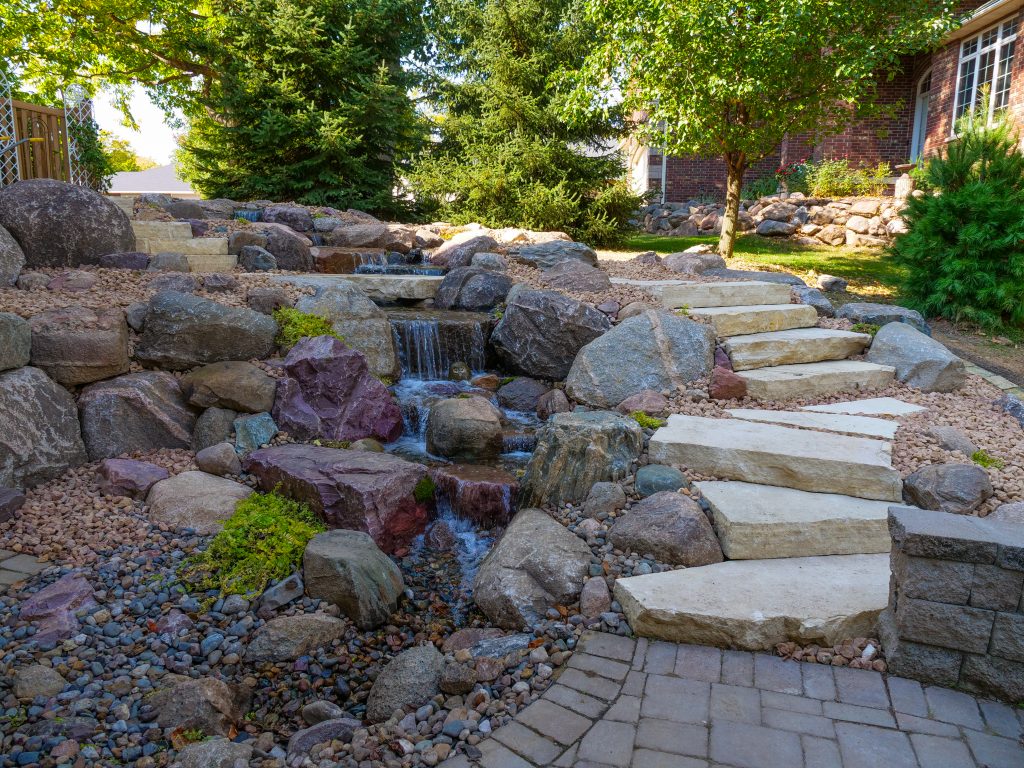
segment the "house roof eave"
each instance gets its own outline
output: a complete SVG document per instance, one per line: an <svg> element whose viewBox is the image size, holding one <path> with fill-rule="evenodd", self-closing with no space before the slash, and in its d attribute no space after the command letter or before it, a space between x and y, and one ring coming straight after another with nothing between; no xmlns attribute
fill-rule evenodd
<svg viewBox="0 0 1024 768"><path fill-rule="evenodd" d="M948 33L944 40L945 44L954 42L970 34L978 32L995 23L1001 19L1024 7L1024 0L991 0L973 11L959 27Z"/></svg>

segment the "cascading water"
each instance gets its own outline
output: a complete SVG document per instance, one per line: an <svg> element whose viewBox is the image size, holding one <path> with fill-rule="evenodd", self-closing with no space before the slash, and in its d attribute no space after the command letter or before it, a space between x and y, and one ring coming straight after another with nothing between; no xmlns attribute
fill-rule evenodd
<svg viewBox="0 0 1024 768"><path fill-rule="evenodd" d="M446 380L452 364L458 362L465 363L475 373L482 372L486 365L486 317L469 313L430 311L396 311L389 314L393 333L401 364L403 377L424 380Z"/></svg>
<svg viewBox="0 0 1024 768"><path fill-rule="evenodd" d="M234 214L234 219L240 219L254 223L262 221L262 210L252 210L244 209L242 210L236 210Z"/></svg>

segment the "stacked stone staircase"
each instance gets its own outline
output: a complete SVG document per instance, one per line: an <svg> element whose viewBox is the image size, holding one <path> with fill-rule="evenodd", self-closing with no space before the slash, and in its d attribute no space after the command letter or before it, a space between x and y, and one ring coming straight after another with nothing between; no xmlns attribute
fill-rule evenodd
<svg viewBox="0 0 1024 768"><path fill-rule="evenodd" d="M187 222L175 221L140 221L135 220L131 222L136 238L136 250L153 255L160 253L182 253L188 261L191 272L230 272L237 265L237 256L229 254L228 237L193 238L191 225Z"/></svg>
<svg viewBox="0 0 1024 768"><path fill-rule="evenodd" d="M786 411L732 409L727 419L674 415L651 438L649 450L651 461L682 466L697 473L721 479L695 484L709 505L726 561L718 564L621 579L614 590L636 633L654 638L758 650L786 641L835 643L847 638L873 634L877 615L888 603L890 537L887 528L888 506L902 501L902 481L892 462L892 440L900 423L892 419L919 408L888 398L877 398L860 407L855 403Z"/></svg>

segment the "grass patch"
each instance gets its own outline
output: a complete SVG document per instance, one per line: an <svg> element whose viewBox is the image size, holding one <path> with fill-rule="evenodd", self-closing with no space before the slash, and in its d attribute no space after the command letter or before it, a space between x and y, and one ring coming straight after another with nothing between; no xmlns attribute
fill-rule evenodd
<svg viewBox="0 0 1024 768"><path fill-rule="evenodd" d="M255 493L238 503L232 516L225 522L222 530L211 541L207 549L192 556L183 565L183 576L200 590L219 590L224 594L256 595L262 592L272 580L285 578L295 571L301 560L304 549L311 538L326 529L323 523L308 506L272 492L267 494Z"/></svg>
<svg viewBox="0 0 1024 768"><path fill-rule="evenodd" d="M274 311L273 317L278 322L280 329L276 341L281 347L290 348L303 338L327 335L344 341L344 338L335 332L329 320L322 316L302 312L292 307L282 307Z"/></svg>

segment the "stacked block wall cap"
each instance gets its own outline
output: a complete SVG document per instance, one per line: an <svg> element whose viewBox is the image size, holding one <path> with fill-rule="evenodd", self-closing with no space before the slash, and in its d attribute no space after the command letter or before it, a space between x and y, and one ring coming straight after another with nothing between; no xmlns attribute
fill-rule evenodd
<svg viewBox="0 0 1024 768"><path fill-rule="evenodd" d="M902 506L892 506L889 511L889 526L895 549L909 556L971 563L996 564L1008 570L1024 571L1024 529L1012 523Z"/></svg>

